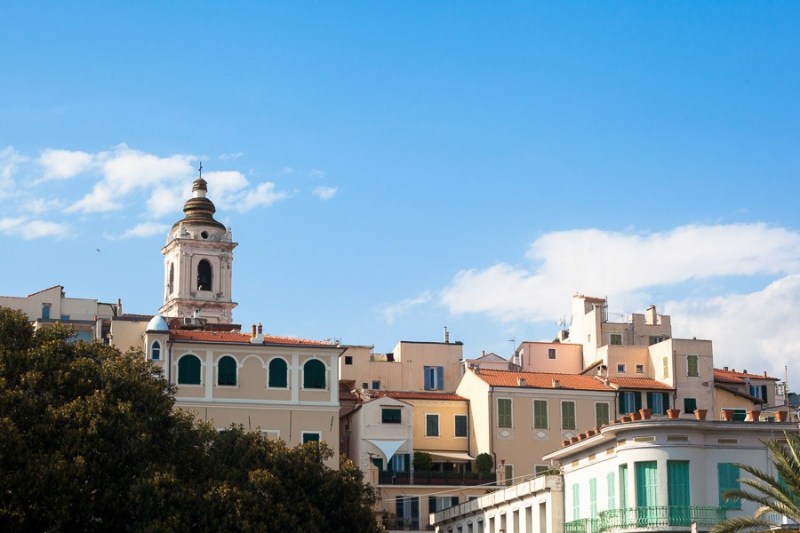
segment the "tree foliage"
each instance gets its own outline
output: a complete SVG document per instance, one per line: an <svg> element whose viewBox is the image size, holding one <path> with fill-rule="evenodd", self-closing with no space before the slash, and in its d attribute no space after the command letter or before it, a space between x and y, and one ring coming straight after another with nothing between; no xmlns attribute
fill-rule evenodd
<svg viewBox="0 0 800 533"><path fill-rule="evenodd" d="M759 506L752 517L739 517L729 519L713 527L712 533L729 533L743 531L755 531L782 530L781 524L773 522L772 518L785 516L791 522L800 523L800 435L795 432L784 432L786 441L765 441L778 476L773 476L750 465L738 464L739 469L751 477L741 477L740 484L750 487L726 492L724 496L729 499L740 499L756 503Z"/></svg>
<svg viewBox="0 0 800 533"><path fill-rule="evenodd" d="M478 472L486 474L492 471L493 467L493 459L491 455L485 452L478 455L475 460L476 467Z"/></svg>
<svg viewBox="0 0 800 533"><path fill-rule="evenodd" d="M98 343L70 342L71 331L60 326L34 331L23 314L0 307L0 497L0 529L7 531L104 531L111 528L129 531L378 531L372 509L374 494L354 465L345 459L338 471L326 467L323 463L333 452L323 444L311 443L294 448L236 426L220 433L174 407L173 390L159 371L138 352L123 353Z"/></svg>
<svg viewBox="0 0 800 533"><path fill-rule="evenodd" d="M433 466L433 460L432 455L426 452L418 451L414 452L413 459L413 466L414 470L419 471L430 471Z"/></svg>

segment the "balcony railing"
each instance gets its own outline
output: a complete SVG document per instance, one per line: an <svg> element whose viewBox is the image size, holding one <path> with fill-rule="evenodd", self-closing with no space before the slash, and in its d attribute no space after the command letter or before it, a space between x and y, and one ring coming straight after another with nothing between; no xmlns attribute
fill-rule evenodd
<svg viewBox="0 0 800 533"><path fill-rule="evenodd" d="M434 471L415 471L413 477L413 485L471 485L492 484L496 483L496 475L492 473L485 474L474 472ZM379 484L384 485L412 485L411 472L399 472L381 471L379 474Z"/></svg>
<svg viewBox="0 0 800 533"><path fill-rule="evenodd" d="M598 518L580 519L565 524L565 533L601 533L611 531L652 528L657 527L690 527L694 522L699 528L706 529L726 519L726 510L719 507L677 506L649 506L643 507L609 510L598 513Z"/></svg>

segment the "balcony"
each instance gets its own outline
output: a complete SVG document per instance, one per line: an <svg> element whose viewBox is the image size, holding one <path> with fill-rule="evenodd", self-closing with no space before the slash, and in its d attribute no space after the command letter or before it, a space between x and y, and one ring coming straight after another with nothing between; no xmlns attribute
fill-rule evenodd
<svg viewBox="0 0 800 533"><path fill-rule="evenodd" d="M618 531L659 528L663 527L681 529L690 528L693 523L697 525L698 529L705 530L726 519L726 510L719 507L675 506L650 506L636 508L616 509L599 512L597 518L580 519L565 523L565 533L600 533Z"/></svg>
<svg viewBox="0 0 800 533"><path fill-rule="evenodd" d="M476 472L438 471L414 471L413 485L436 485L459 486L472 486L496 483L496 475L493 473L483 474ZM401 472L381 471L379 474L379 485L412 485L411 476L411 472Z"/></svg>

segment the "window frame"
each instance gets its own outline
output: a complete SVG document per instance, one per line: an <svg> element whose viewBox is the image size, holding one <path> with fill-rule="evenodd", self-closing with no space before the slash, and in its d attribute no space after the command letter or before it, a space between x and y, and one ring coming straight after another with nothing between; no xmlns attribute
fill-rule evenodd
<svg viewBox="0 0 800 533"><path fill-rule="evenodd" d="M267 365L267 388L274 389L287 389L289 386L289 367L288 362L283 356L274 356L269 361ZM273 363L277 362L282 362L283 364L282 375L284 385L277 384L273 384ZM274 378L278 382L278 377Z"/></svg>
<svg viewBox="0 0 800 533"><path fill-rule="evenodd" d="M549 402L545 399L533 399L533 429L549 429ZM537 403L539 406L544 405L544 411L537 413Z"/></svg>
<svg viewBox="0 0 800 533"><path fill-rule="evenodd" d="M313 442L322 443L322 431L301 431L301 444L305 444L309 442ZM311 435L315 435L316 439L306 438Z"/></svg>
<svg viewBox="0 0 800 533"><path fill-rule="evenodd" d="M735 463L727 462L721 462L717 464L717 472L718 476L717 483L719 502L719 507L725 509L742 509L742 504L740 499L726 500L722 495L729 490L736 490L740 489L740 483L739 481L741 472L739 468Z"/></svg>
<svg viewBox="0 0 800 533"><path fill-rule="evenodd" d="M238 386L238 372L239 366L237 361L231 354L225 354L217 360L216 370L217 372L216 386ZM232 370L233 374L232 379L232 383L222 383L223 373L222 365L224 360L227 366L227 360L233 361L233 369L225 369L226 374ZM230 377L226 375L225 377Z"/></svg>
<svg viewBox="0 0 800 533"><path fill-rule="evenodd" d="M497 426L499 428L514 428L513 415L513 398L496 398L496 404ZM501 402L508 402L508 413L502 413L501 406ZM507 418L508 420L504 422L503 418Z"/></svg>
<svg viewBox="0 0 800 533"><path fill-rule="evenodd" d="M598 428L603 425L609 423L611 419L611 415L610 406L609 402L597 401L599 402L595 402L595 423ZM601 420L600 411L600 407L605 407L605 421Z"/></svg>
<svg viewBox="0 0 800 533"><path fill-rule="evenodd" d="M700 373L699 366L699 355L691 354L686 354L686 377L699 377ZM690 361L694 361L694 363L690 363ZM694 371L694 373L691 372Z"/></svg>
<svg viewBox="0 0 800 533"><path fill-rule="evenodd" d="M444 367L439 365L435 366L426 365L423 367L424 377L424 390L444 390Z"/></svg>
<svg viewBox="0 0 800 533"><path fill-rule="evenodd" d="M609 345L616 346L622 346L623 344L623 337L622 333L610 333L609 336Z"/></svg>
<svg viewBox="0 0 800 533"><path fill-rule="evenodd" d="M469 435L469 419L468 415L464 414L454 414L454 438L467 438ZM464 419L463 426L463 435L459 435L459 419Z"/></svg>
<svg viewBox="0 0 800 533"><path fill-rule="evenodd" d="M322 360L315 358L310 358L303 363L302 371L303 379L303 390L328 390L328 369L326 364ZM322 386L317 386L313 380L317 378L320 370L321 370ZM320 369L313 372L308 372L311 365Z"/></svg>
<svg viewBox="0 0 800 533"><path fill-rule="evenodd" d="M626 373L626 364L624 363L617 363L617 373Z"/></svg>
<svg viewBox="0 0 800 533"><path fill-rule="evenodd" d="M690 414L694 413L695 410L698 409L697 404L697 399L695 398L689 397L685 397L684 399L683 397L684 413L686 414ZM692 403L694 404L694 409L689 410L688 406Z"/></svg>
<svg viewBox="0 0 800 533"><path fill-rule="evenodd" d="M214 286L213 282L214 278L214 270L211 263L208 259L204 258L197 263L197 281L196 290L199 291L209 292L213 291ZM205 280L201 280L201 277L205 278L207 274L207 289L204 282ZM207 271L203 268L203 264L207 266Z"/></svg>
<svg viewBox="0 0 800 533"><path fill-rule="evenodd" d="M402 424L402 408L398 407L383 406L381 409L381 424ZM386 416L389 414L394 415L395 412L398 416Z"/></svg>
<svg viewBox="0 0 800 533"><path fill-rule="evenodd" d="M549 360L553 360L557 359L557 355L556 348L548 348L548 358Z"/></svg>
<svg viewBox="0 0 800 533"><path fill-rule="evenodd" d="M566 430L577 431L577 408L575 400L561 400L560 404L561 416L561 429ZM566 423L569 417L565 416L565 407L570 404L572 408L571 419L572 417L572 427L568 427Z"/></svg>
<svg viewBox="0 0 800 533"><path fill-rule="evenodd" d="M160 341L156 339L157 340L153 340L150 346L150 359L156 361L160 361L161 346Z"/></svg>
<svg viewBox="0 0 800 533"><path fill-rule="evenodd" d="M181 386L203 386L203 363L199 356L193 353L187 353L180 356L176 362L177 368L177 384ZM198 378L197 382L191 381L182 381L181 373L181 364L189 364L183 361L190 361L193 359L198 362L197 374L198 372Z"/></svg>
<svg viewBox="0 0 800 533"><path fill-rule="evenodd" d="M425 413L425 438L440 438L439 414L437 413ZM431 421L435 421L435 434L431 432Z"/></svg>

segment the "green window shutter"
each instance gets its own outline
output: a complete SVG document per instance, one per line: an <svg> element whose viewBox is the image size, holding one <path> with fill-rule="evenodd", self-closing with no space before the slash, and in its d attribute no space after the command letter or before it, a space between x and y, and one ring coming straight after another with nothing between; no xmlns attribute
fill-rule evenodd
<svg viewBox="0 0 800 533"><path fill-rule="evenodd" d="M187 355L180 358L178 365L178 384L188 384L201 385L201 363L199 358L193 355Z"/></svg>
<svg viewBox="0 0 800 533"><path fill-rule="evenodd" d="M635 463L636 486L636 501L637 507L650 507L658 505L658 498L657 461L647 461L645 462L639 462Z"/></svg>
<svg viewBox="0 0 800 533"><path fill-rule="evenodd" d="M562 401L561 405L562 417L562 429L569 429L576 430L575 409L575 402L571 401Z"/></svg>
<svg viewBox="0 0 800 533"><path fill-rule="evenodd" d="M268 387L283 388L287 387L288 382L287 377L287 365L286 361L280 358L273 358L270 362L268 368L269 375L268 380Z"/></svg>
<svg viewBox="0 0 800 533"><path fill-rule="evenodd" d="M614 472L609 472L607 475L607 509L612 510L616 508L615 493L616 491L615 476Z"/></svg>
<svg viewBox="0 0 800 533"><path fill-rule="evenodd" d="M321 360L313 359L306 362L303 367L303 387L306 389L326 389L326 381L325 376L326 372L325 365Z"/></svg>
<svg viewBox="0 0 800 533"><path fill-rule="evenodd" d="M609 403L595 403L596 419L596 427L600 427L604 424L608 424L610 419L609 408Z"/></svg>
<svg viewBox="0 0 800 533"><path fill-rule="evenodd" d="M320 441L320 437L318 433L303 433L302 438L303 444L310 442L318 442Z"/></svg>
<svg viewBox="0 0 800 533"><path fill-rule="evenodd" d="M738 466L733 463L717 463L718 477L719 506L726 509L741 509L741 502L739 499L727 500L723 496L726 491L733 490L737 490L740 488L739 479L740 475Z"/></svg>
<svg viewBox="0 0 800 533"><path fill-rule="evenodd" d="M699 372L698 357L697 355L687 355L687 375L690 376L695 377L699 376Z"/></svg>
<svg viewBox="0 0 800 533"><path fill-rule="evenodd" d="M667 461L668 493L668 506L690 506L690 489L689 466L689 461Z"/></svg>
<svg viewBox="0 0 800 533"><path fill-rule="evenodd" d="M218 385L236 385L236 371L237 365L235 359L229 356L225 356L219 360L217 369L218 375Z"/></svg>
<svg viewBox="0 0 800 533"><path fill-rule="evenodd" d="M455 437L468 437L468 417L465 415L455 415Z"/></svg>
<svg viewBox="0 0 800 533"><path fill-rule="evenodd" d="M591 478L589 482L589 516L593 518L597 516L597 478Z"/></svg>
<svg viewBox="0 0 800 533"><path fill-rule="evenodd" d="M642 408L642 393L638 391L634 393L634 399L635 403L634 407L634 411L637 411Z"/></svg>
<svg viewBox="0 0 800 533"><path fill-rule="evenodd" d="M619 484L620 504L620 508L625 509L628 505L628 484L627 486L628 464L623 464L619 466Z"/></svg>
<svg viewBox="0 0 800 533"><path fill-rule="evenodd" d="M435 496L429 496L428 499L428 508L429 506L428 512L431 513L436 513L437 511L436 500L437 500Z"/></svg>
<svg viewBox="0 0 800 533"><path fill-rule="evenodd" d="M573 516L572 519L576 520L580 519L580 513L579 490L579 485L575 483L572 487L572 512Z"/></svg>
<svg viewBox="0 0 800 533"><path fill-rule="evenodd" d="M498 427L503 428L510 428L513 426L512 409L512 403L511 399L504 399L502 398L497 400L498 410Z"/></svg>
<svg viewBox="0 0 800 533"><path fill-rule="evenodd" d="M397 424L401 423L401 409L397 408L382 408L382 423Z"/></svg>
<svg viewBox="0 0 800 533"><path fill-rule="evenodd" d="M543 429L548 428L548 402L545 400L534 400L534 428L539 428Z"/></svg>
<svg viewBox="0 0 800 533"><path fill-rule="evenodd" d="M438 415L434 414L427 414L426 417L426 436L439 436Z"/></svg>
<svg viewBox="0 0 800 533"><path fill-rule="evenodd" d="M684 412L687 414L692 414L697 408L696 398L684 398Z"/></svg>

